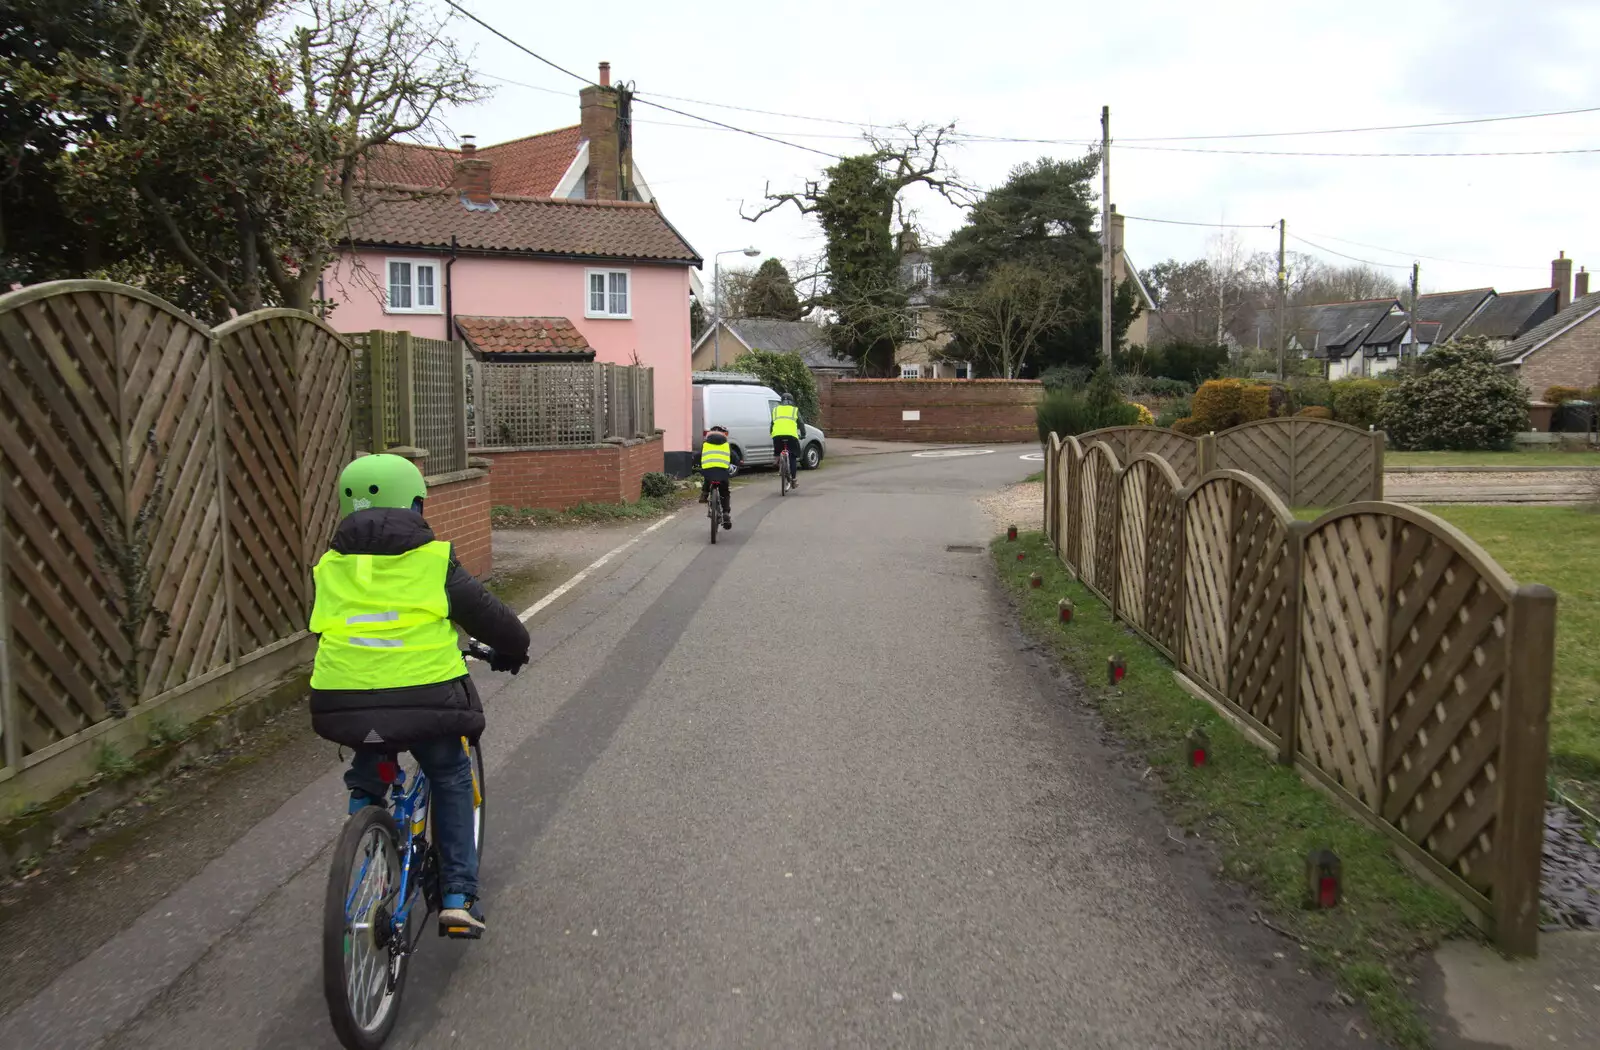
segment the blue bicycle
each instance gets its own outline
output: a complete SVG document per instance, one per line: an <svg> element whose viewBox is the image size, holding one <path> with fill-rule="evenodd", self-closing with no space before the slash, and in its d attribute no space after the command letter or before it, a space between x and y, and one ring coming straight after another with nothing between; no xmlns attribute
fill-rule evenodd
<svg viewBox="0 0 1600 1050"><path fill-rule="evenodd" d="M323 933L323 984L332 1024L342 1044L352 1050L378 1050L396 1023L409 959L420 946L430 917L441 910L440 861L435 845L429 840L429 783L420 768L408 772L397 755L390 754L379 763L380 776L390 787L390 806L367 806L350 817L337 840L325 898ZM473 828L480 864L484 841L484 766L479 742L462 738L462 747L471 755L474 793ZM466 654L488 662L494 652L473 641Z"/></svg>

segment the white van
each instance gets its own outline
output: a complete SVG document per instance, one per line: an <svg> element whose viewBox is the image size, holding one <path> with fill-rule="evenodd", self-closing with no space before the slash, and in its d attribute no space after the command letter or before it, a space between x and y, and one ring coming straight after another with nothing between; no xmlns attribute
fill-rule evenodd
<svg viewBox="0 0 1600 1050"><path fill-rule="evenodd" d="M735 466L772 465L775 459L770 431L771 409L782 400L776 391L762 384L753 376L744 377L731 373L715 373L714 379L697 372L693 384L693 425L696 462L704 433L714 424L728 429ZM813 469L820 464L826 450L824 434L814 426L806 425L800 439L800 467Z"/></svg>

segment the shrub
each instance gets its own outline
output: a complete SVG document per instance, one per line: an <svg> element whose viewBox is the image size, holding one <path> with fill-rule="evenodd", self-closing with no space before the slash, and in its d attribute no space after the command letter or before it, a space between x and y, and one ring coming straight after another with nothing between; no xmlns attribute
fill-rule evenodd
<svg viewBox="0 0 1600 1050"><path fill-rule="evenodd" d="M641 477L641 493L642 497L660 499L671 495L677 490L677 483L671 476L662 472L648 472Z"/></svg>
<svg viewBox="0 0 1600 1050"><path fill-rule="evenodd" d="M1301 417L1331 420L1334 418L1333 410L1323 405L1309 405L1299 410L1297 415Z"/></svg>
<svg viewBox="0 0 1600 1050"><path fill-rule="evenodd" d="M1155 426L1155 418L1153 414L1144 404L1134 403L1132 407L1137 410L1137 424L1144 426Z"/></svg>
<svg viewBox="0 0 1600 1050"><path fill-rule="evenodd" d="M1542 400L1553 405L1560 405L1571 400L1583 399L1583 391L1575 387L1560 385L1552 385L1545 390Z"/></svg>
<svg viewBox="0 0 1600 1050"><path fill-rule="evenodd" d="M1271 415L1270 390L1266 385L1245 385L1240 392L1239 405L1239 422L1243 423L1266 419Z"/></svg>
<svg viewBox="0 0 1600 1050"><path fill-rule="evenodd" d="M1328 380L1318 377L1306 377L1293 383L1290 390L1292 402L1297 409L1309 406L1321 406L1333 409L1333 396L1331 386Z"/></svg>
<svg viewBox="0 0 1600 1050"><path fill-rule="evenodd" d="M1350 425L1365 429L1377 423L1379 415L1379 408L1386 386L1375 379L1345 379L1330 384L1335 418Z"/></svg>
<svg viewBox="0 0 1600 1050"><path fill-rule="evenodd" d="M728 370L753 374L780 394L791 394L802 415L807 421L815 423L819 416L819 400L815 378L798 352L777 352L755 349L741 355Z"/></svg>
<svg viewBox="0 0 1600 1050"><path fill-rule="evenodd" d="M1133 405L1119 401L1106 405L1094 405L1086 392L1071 390L1047 391L1036 409L1036 420L1041 442L1047 441L1052 431L1060 436L1077 435L1110 426L1133 425L1138 421L1138 409Z"/></svg>
<svg viewBox="0 0 1600 1050"><path fill-rule="evenodd" d="M1182 397L1191 394L1194 388L1192 383L1165 376L1155 376L1151 382L1151 393L1158 397Z"/></svg>
<svg viewBox="0 0 1600 1050"><path fill-rule="evenodd" d="M1172 428L1177 421L1191 416L1191 400L1187 397L1182 397L1168 404L1156 417L1156 426Z"/></svg>
<svg viewBox="0 0 1600 1050"><path fill-rule="evenodd" d="M1038 377L1046 391L1080 389L1088 382L1091 370L1081 366L1056 365L1042 371Z"/></svg>
<svg viewBox="0 0 1600 1050"><path fill-rule="evenodd" d="M1510 448L1514 435L1528 426L1526 397L1519 381L1499 368L1486 340L1481 337L1470 337L1434 347L1419 360L1418 369L1383 394L1379 421L1395 447L1410 450L1489 450Z"/></svg>
<svg viewBox="0 0 1600 1050"><path fill-rule="evenodd" d="M1211 429L1195 417L1190 416L1174 421L1171 428L1177 432L1185 435L1198 437L1207 434Z"/></svg>
<svg viewBox="0 0 1600 1050"><path fill-rule="evenodd" d="M1218 376L1230 357L1226 347L1214 345L1179 343L1172 343L1158 348L1130 347L1127 356L1130 365L1151 376L1184 383L1188 386Z"/></svg>
<svg viewBox="0 0 1600 1050"><path fill-rule="evenodd" d="M1238 379L1219 379L1203 382L1192 398L1192 418L1204 427L1204 432L1225 430L1243 421L1241 404L1244 386Z"/></svg>

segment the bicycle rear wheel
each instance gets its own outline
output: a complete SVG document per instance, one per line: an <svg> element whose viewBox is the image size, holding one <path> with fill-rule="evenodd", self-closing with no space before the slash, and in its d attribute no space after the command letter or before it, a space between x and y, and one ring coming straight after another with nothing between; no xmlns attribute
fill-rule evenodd
<svg viewBox="0 0 1600 1050"><path fill-rule="evenodd" d="M723 515L721 494L719 489L713 489L710 496L709 506L710 528L710 542L715 545L717 541L717 531L721 523Z"/></svg>
<svg viewBox="0 0 1600 1050"><path fill-rule="evenodd" d="M786 448L780 455L778 464L780 475L780 496L786 496L788 490L790 486L789 461L789 455Z"/></svg>
<svg viewBox="0 0 1600 1050"><path fill-rule="evenodd" d="M392 921L402 868L393 816L385 807L367 806L348 820L336 843L325 898L323 929L323 983L330 1019L341 1044L351 1050L375 1050L382 1046L396 1023L409 957L398 952Z"/></svg>

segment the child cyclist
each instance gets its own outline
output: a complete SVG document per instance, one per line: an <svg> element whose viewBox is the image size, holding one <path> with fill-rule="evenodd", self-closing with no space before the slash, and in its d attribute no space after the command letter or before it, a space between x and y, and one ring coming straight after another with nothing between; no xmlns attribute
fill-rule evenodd
<svg viewBox="0 0 1600 1050"><path fill-rule="evenodd" d="M315 598L308 629L320 637L310 684L313 727L320 736L356 750L346 778L352 815L366 805L385 805L388 787L378 773L381 758L408 749L430 781L434 831L441 860L441 933L476 940L486 929L478 902L477 851L474 839L472 765L461 738L476 740L485 727L484 713L458 645L457 626L495 651L490 667L515 674L527 661L530 638L519 618L458 564L449 544L437 540L422 514L427 486L412 462L396 455L368 455L348 464L338 482L342 520L314 570Z"/></svg>
<svg viewBox="0 0 1600 1050"><path fill-rule="evenodd" d="M710 490L715 486L721 494L723 515L722 526L725 530L732 528L729 476L732 463L732 448L728 441L728 431L720 426L712 426L703 440L700 456L700 471L703 479L700 503L708 502Z"/></svg>

